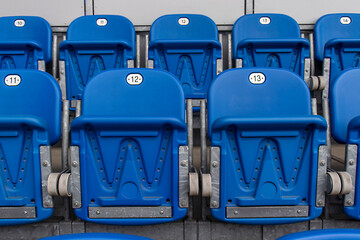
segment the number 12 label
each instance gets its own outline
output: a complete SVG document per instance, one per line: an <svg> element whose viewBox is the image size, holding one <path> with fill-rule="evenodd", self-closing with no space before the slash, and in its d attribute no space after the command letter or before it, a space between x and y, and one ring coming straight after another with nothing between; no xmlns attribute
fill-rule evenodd
<svg viewBox="0 0 360 240"><path fill-rule="evenodd" d="M128 84L133 85L139 85L141 84L143 80L143 76L142 75L137 73L132 73L134 74L130 74L126 77L128 78L126 79Z"/></svg>

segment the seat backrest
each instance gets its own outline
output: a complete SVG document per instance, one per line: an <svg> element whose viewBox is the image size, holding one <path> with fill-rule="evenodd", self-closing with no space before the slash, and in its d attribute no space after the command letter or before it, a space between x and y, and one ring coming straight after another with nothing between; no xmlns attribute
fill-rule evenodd
<svg viewBox="0 0 360 240"><path fill-rule="evenodd" d="M319 230L315 230L300 232L289 234L282 237L278 238L278 240L316 240L333 239L354 240L359 239L360 237L360 230L358 229L323 229Z"/></svg>
<svg viewBox="0 0 360 240"><path fill-rule="evenodd" d="M128 60L135 60L135 30L133 24L126 17L115 15L92 15L90 16L83 16L76 19L70 24L67 33L67 39L60 44L60 59L66 62L65 68L66 72L66 89L67 99L72 100L82 99L82 94L84 87L90 79L102 71L111 69L124 68L128 67Z"/></svg>
<svg viewBox="0 0 360 240"><path fill-rule="evenodd" d="M27 68L34 69L38 60L43 60L48 63L52 57L52 30L50 25L44 18L33 16L11 16L9 17L0 17L0 30L2 34L0 35L1 63L1 68Z"/></svg>
<svg viewBox="0 0 360 240"><path fill-rule="evenodd" d="M61 132L60 128L61 124L61 95L59 86L56 80L48 73L35 70L1 70L0 73L0 97L0 116L35 116L43 119L48 123L49 138L52 145L59 140Z"/></svg>
<svg viewBox="0 0 360 240"><path fill-rule="evenodd" d="M67 33L67 40L73 41L86 42L101 42L112 41L126 44L133 54L135 51L135 31L133 25L130 20L122 16L116 15L86 15L88 16L83 16L76 19L70 24Z"/></svg>
<svg viewBox="0 0 360 240"><path fill-rule="evenodd" d="M305 58L309 58L309 44L307 40L302 38L299 26L295 20L289 16L281 14L267 14L251 14L240 17L235 23L233 27L232 39L233 49L233 59L242 59L242 67L261 67L284 68L292 71L304 77L304 62Z"/></svg>
<svg viewBox="0 0 360 240"><path fill-rule="evenodd" d="M152 240L149 238L132 235L123 234L115 233L80 233L78 234L69 234L44 238L38 239L41 240L87 240L85 239L94 240Z"/></svg>
<svg viewBox="0 0 360 240"><path fill-rule="evenodd" d="M315 58L319 61L323 61L323 59L327 57L331 57L330 52L326 53L325 49L327 44L330 41L336 39L360 39L360 14L352 13L351 14L345 13L340 13L336 14L331 14L325 15L318 19L315 25L314 30L314 40Z"/></svg>
<svg viewBox="0 0 360 240"><path fill-rule="evenodd" d="M360 88L360 84L359 79L360 69L355 68L344 71L331 83L330 88L330 93L329 97L330 101L330 109L331 129L332 135L337 142L346 143L347 139L348 130L349 122L356 117L360 116L360 110L359 106L360 102L360 96L358 90Z"/></svg>
<svg viewBox="0 0 360 240"><path fill-rule="evenodd" d="M233 40L233 49L235 50L237 46L237 43L250 38L259 39L268 39L266 38L278 39L301 38L300 28L298 24L294 19L289 16L282 14L266 14L260 13L262 14L253 14L245 15L239 18L235 23L233 27L233 32L232 36Z"/></svg>
<svg viewBox="0 0 360 240"><path fill-rule="evenodd" d="M330 83L337 77L340 72L349 68L360 67L360 14L353 14L342 13L338 14L331 14L321 17L316 23L314 29L314 38L315 58L321 62L325 58L330 58L330 70L329 75L330 79Z"/></svg>
<svg viewBox="0 0 360 240"><path fill-rule="evenodd" d="M209 91L208 106L208 112L209 126L213 124L216 119L227 117L231 118L252 117L261 117L298 116L311 115L310 92L305 82L297 75L289 71L281 69L251 68L244 68L242 69L236 69L228 70L221 74L212 84ZM254 84L249 79L258 78L250 74L255 73L263 73L265 76L262 84Z"/></svg>
<svg viewBox="0 0 360 240"><path fill-rule="evenodd" d="M208 87L210 83L216 75L216 60L221 58L221 45L218 39L218 32L216 24L209 18L203 15L189 14L174 14L162 16L153 22L150 31L149 54L149 59L154 61L154 68L166 70L174 74L179 80L183 87L186 98L206 98Z"/></svg>
<svg viewBox="0 0 360 240"><path fill-rule="evenodd" d="M82 116L104 116L127 117L135 118L140 117L172 117L184 120L184 100L183 92L177 81L173 81L174 77L166 72L162 71L154 71L150 69L124 69L120 70L112 70L104 72L101 76L93 81L91 80L85 89L82 107ZM129 81L122 81L118 79L126 79ZM139 84L134 83L137 81Z"/></svg>

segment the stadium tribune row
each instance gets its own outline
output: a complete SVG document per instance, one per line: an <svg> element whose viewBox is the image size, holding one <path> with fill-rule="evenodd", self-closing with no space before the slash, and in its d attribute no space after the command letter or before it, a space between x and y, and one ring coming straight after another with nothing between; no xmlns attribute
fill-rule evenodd
<svg viewBox="0 0 360 240"><path fill-rule="evenodd" d="M325 195L344 195L344 212L355 219L360 219L360 207L357 160L359 148L360 96L357 92L358 86L360 46L360 14L333 14L322 16L315 25L313 46L301 36L298 24L288 16L280 14L252 14L241 17L234 24L232 34L233 59L237 68L222 71L221 47L216 24L206 16L190 14L163 15L152 24L149 35L148 56L148 69L134 67L136 53L135 30L131 22L122 16L108 15L80 17L71 23L67 32L67 39L60 44L60 81L43 70L52 57L52 34L50 25L43 18L19 16L0 18L0 55L1 59L0 84L0 225L12 225L36 222L49 218L53 211L53 196L71 197L73 210L80 219L90 222L120 225L143 225L175 221L187 217L192 195L209 199L209 208L213 217L224 222L247 224L279 224L306 221L319 217L325 205ZM347 146L346 171L338 172L331 170L331 137ZM200 112L201 148L201 167L194 165L193 117ZM55 173L51 171L50 146L58 142L62 138L62 172ZM323 76L310 76L310 48L315 50L315 58L323 63ZM322 117L317 114L317 106L311 96L311 91L321 91ZM207 165L207 140L211 143L209 161Z"/></svg>

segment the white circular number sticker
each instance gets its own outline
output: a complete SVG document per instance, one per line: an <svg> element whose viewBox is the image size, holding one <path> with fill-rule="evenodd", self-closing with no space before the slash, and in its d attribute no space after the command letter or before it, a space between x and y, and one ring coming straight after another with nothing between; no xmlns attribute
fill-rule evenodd
<svg viewBox="0 0 360 240"><path fill-rule="evenodd" d="M17 27L23 27L25 25L25 21L26 20L18 19L14 21L14 25Z"/></svg>
<svg viewBox="0 0 360 240"><path fill-rule="evenodd" d="M98 18L96 22L98 26L106 26L107 24L107 19L103 18L99 18L99 20Z"/></svg>
<svg viewBox="0 0 360 240"><path fill-rule="evenodd" d="M5 77L5 84L8 86L16 86L20 84L21 82L21 77L18 75L9 75Z"/></svg>
<svg viewBox="0 0 360 240"><path fill-rule="evenodd" d="M252 84L261 84L265 82L265 78L266 79L264 74L262 73L252 73L251 75L250 73L249 80Z"/></svg>
<svg viewBox="0 0 360 240"><path fill-rule="evenodd" d="M265 25L270 24L271 20L269 17L261 17L259 21L260 21L260 23Z"/></svg>
<svg viewBox="0 0 360 240"><path fill-rule="evenodd" d="M181 26L182 25L188 25L189 23L189 19L185 17L181 18L178 20L178 22Z"/></svg>
<svg viewBox="0 0 360 240"><path fill-rule="evenodd" d="M141 84L143 80L143 76L140 74L135 73L133 74L129 74L127 77L127 83L131 85L139 85Z"/></svg>
<svg viewBox="0 0 360 240"><path fill-rule="evenodd" d="M351 22L351 18L349 17L341 17L340 22L343 24L350 24Z"/></svg>

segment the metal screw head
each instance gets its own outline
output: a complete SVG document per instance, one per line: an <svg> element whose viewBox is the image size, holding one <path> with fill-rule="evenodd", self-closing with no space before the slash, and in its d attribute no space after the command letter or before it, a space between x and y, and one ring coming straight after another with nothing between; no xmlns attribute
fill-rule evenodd
<svg viewBox="0 0 360 240"><path fill-rule="evenodd" d="M74 206L77 207L79 206L79 202L75 201L77 202L74 202Z"/></svg>
<svg viewBox="0 0 360 240"><path fill-rule="evenodd" d="M218 163L217 165L217 162L212 162L212 165L214 168L217 167Z"/></svg>
<svg viewBox="0 0 360 240"><path fill-rule="evenodd" d="M237 215L238 213L238 211L234 211L234 215Z"/></svg>
<svg viewBox="0 0 360 240"><path fill-rule="evenodd" d="M182 161L181 162L181 166L183 167L187 166L187 162L188 161L184 160Z"/></svg>
<svg viewBox="0 0 360 240"><path fill-rule="evenodd" d="M319 200L321 201L318 201L318 205L321 205L319 206L323 205L323 201Z"/></svg>
<svg viewBox="0 0 360 240"><path fill-rule="evenodd" d="M185 207L186 206L186 202L185 201L181 201L180 205L181 207Z"/></svg>
<svg viewBox="0 0 360 240"><path fill-rule="evenodd" d="M97 215L100 215L100 211L98 209L96 212Z"/></svg>
<svg viewBox="0 0 360 240"><path fill-rule="evenodd" d="M164 213L163 209L162 211L161 209L160 214L163 215Z"/></svg>
<svg viewBox="0 0 360 240"><path fill-rule="evenodd" d="M73 164L72 165L73 167L77 167L78 165L79 164L75 161L71 163Z"/></svg>
<svg viewBox="0 0 360 240"><path fill-rule="evenodd" d="M217 207L218 205L219 204L215 201L214 200L211 204L212 207Z"/></svg>
<svg viewBox="0 0 360 240"><path fill-rule="evenodd" d="M347 200L346 203L349 205L353 205L353 202L351 200Z"/></svg>
<svg viewBox="0 0 360 240"><path fill-rule="evenodd" d="M297 213L300 214L301 212L300 208L298 211L297 209Z"/></svg>
<svg viewBox="0 0 360 240"><path fill-rule="evenodd" d="M321 161L320 164L320 166L325 166L325 161Z"/></svg>
<svg viewBox="0 0 360 240"><path fill-rule="evenodd" d="M49 165L47 161L44 161L42 165L45 167L47 167Z"/></svg>
<svg viewBox="0 0 360 240"><path fill-rule="evenodd" d="M354 160L352 159L350 160L349 161L349 165L353 165L354 164Z"/></svg>
<svg viewBox="0 0 360 240"><path fill-rule="evenodd" d="M26 211L24 211L24 215L27 215L29 213Z"/></svg>
<svg viewBox="0 0 360 240"><path fill-rule="evenodd" d="M48 200L44 202L44 205L48 207L52 206L51 205L50 201Z"/></svg>

